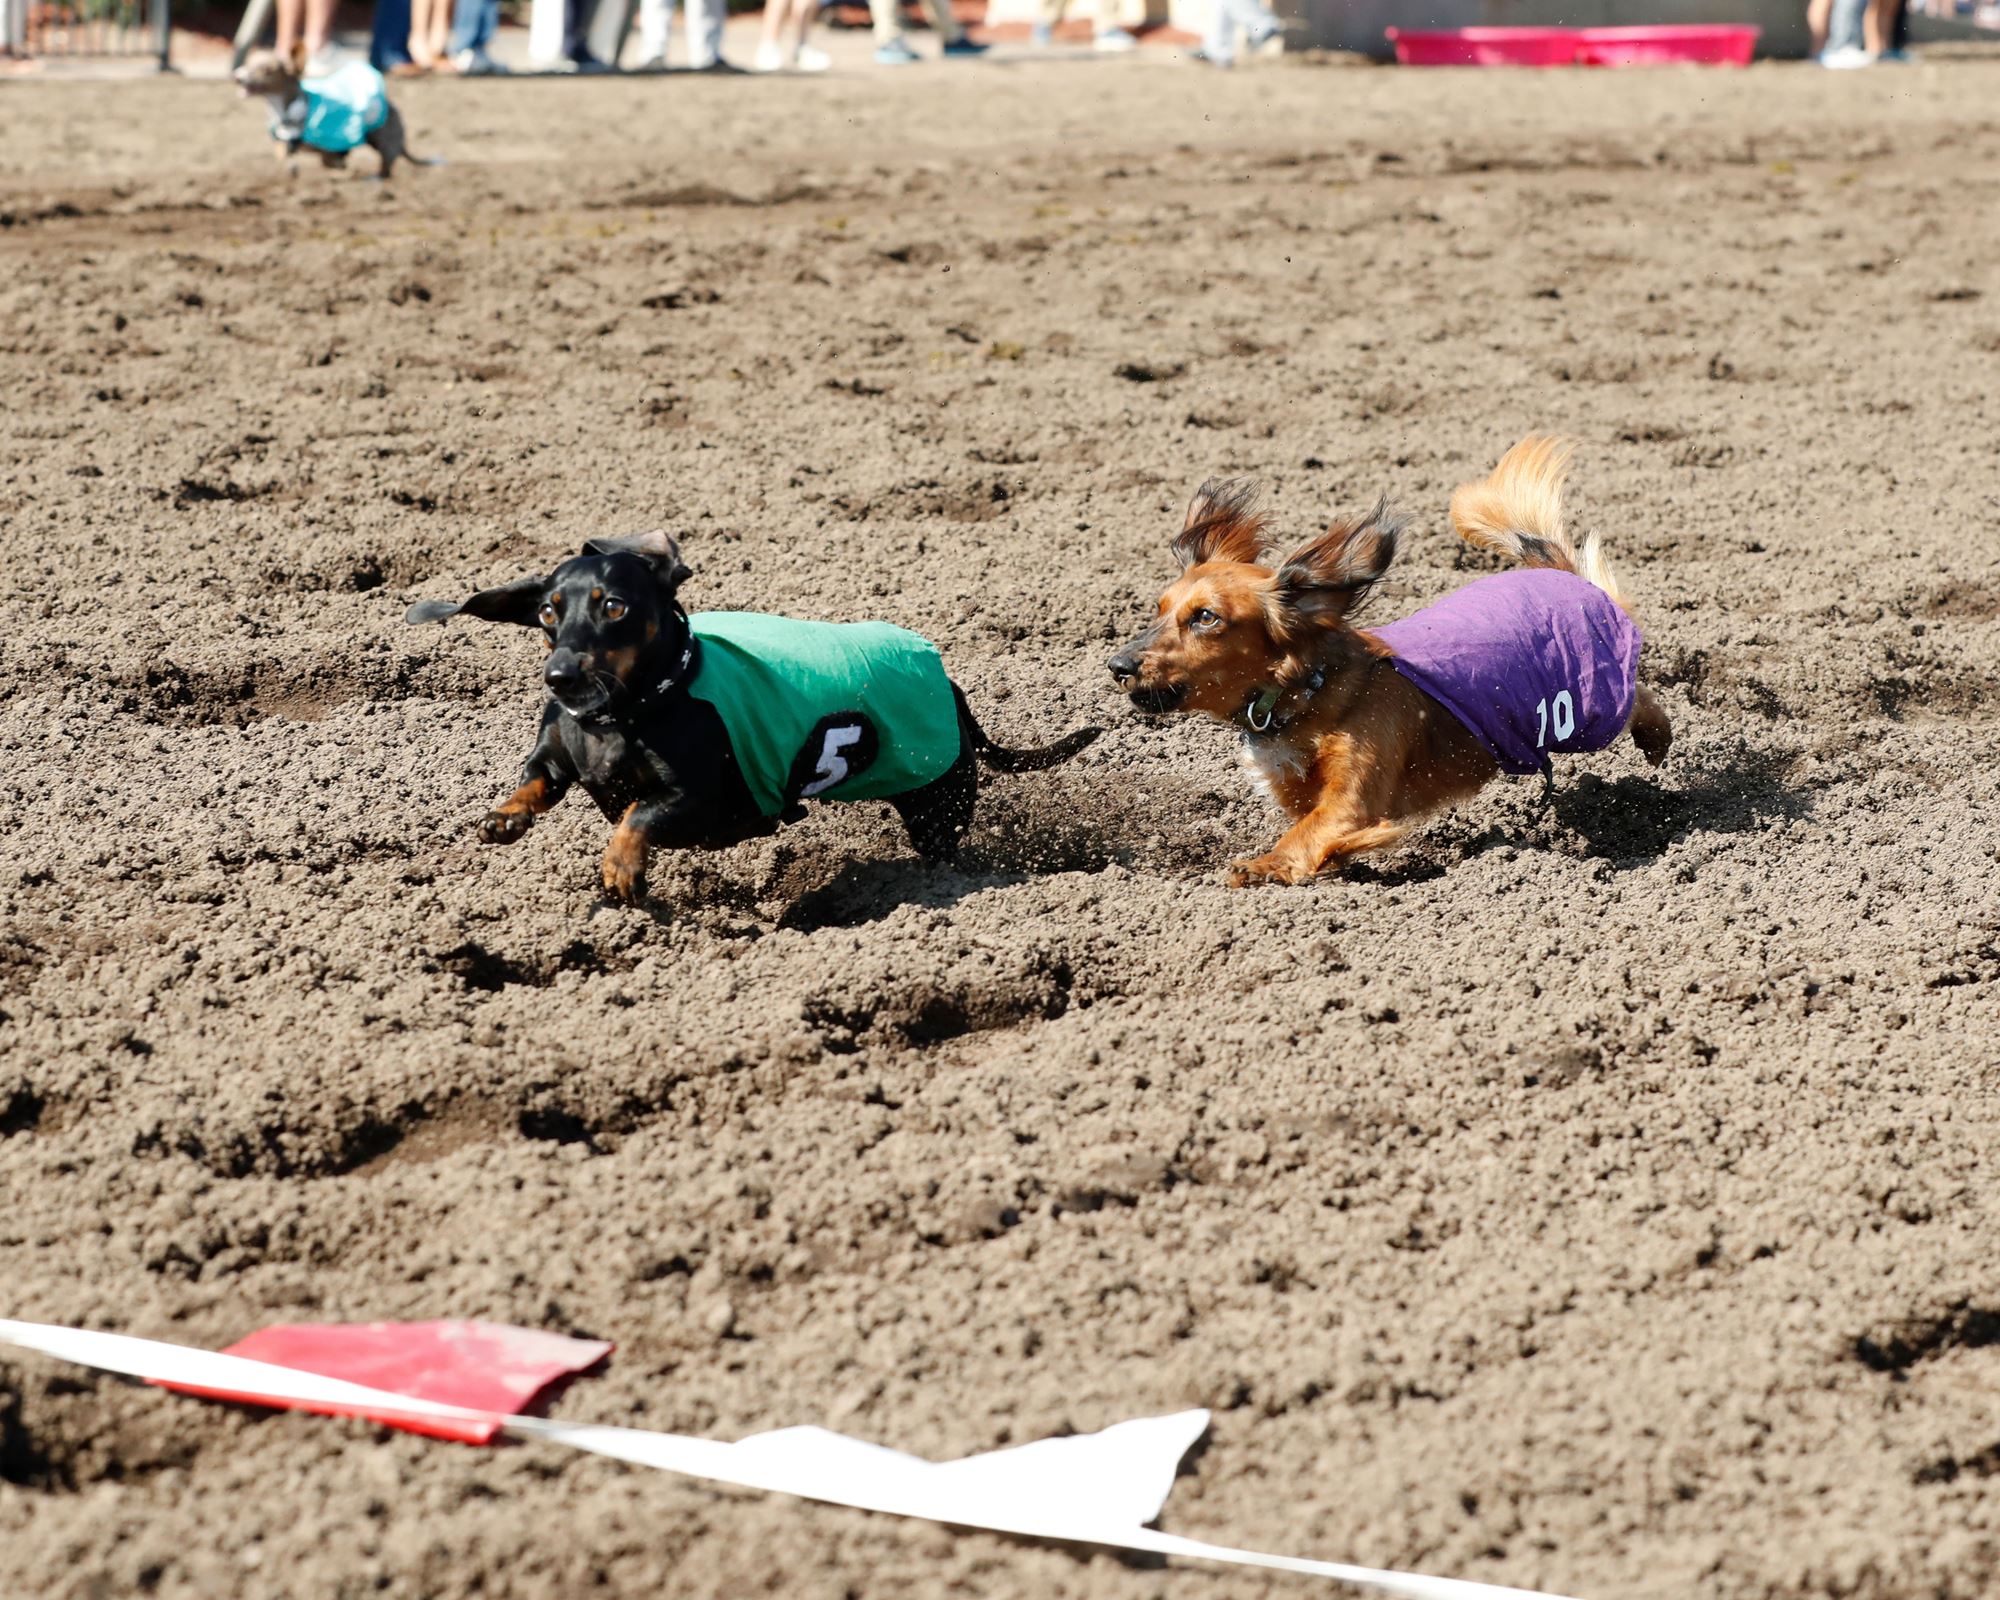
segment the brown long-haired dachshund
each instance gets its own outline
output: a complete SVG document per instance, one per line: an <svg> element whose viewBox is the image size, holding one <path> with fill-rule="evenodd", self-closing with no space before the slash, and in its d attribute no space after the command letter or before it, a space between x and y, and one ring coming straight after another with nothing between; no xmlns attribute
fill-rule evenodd
<svg viewBox="0 0 2000 1600"><path fill-rule="evenodd" d="M1415 819L1476 792L1499 772L1548 773L1550 753L1600 750L1627 730L1653 766L1665 760L1673 730L1657 699L1636 681L1640 636L1595 535L1573 546L1563 528L1562 492L1571 446L1531 436L1508 452L1487 480L1461 487L1450 502L1453 524L1466 543L1512 557L1518 569L1475 580L1400 622L1362 630L1352 620L1393 559L1404 521L1381 502L1267 565L1264 514L1256 509L1253 484L1212 479L1197 492L1174 548L1184 570L1159 600L1157 621L1108 662L1117 683L1141 712L1202 712L1242 731L1245 764L1295 822L1271 850L1230 867L1231 884L1297 883L1397 840Z"/></svg>

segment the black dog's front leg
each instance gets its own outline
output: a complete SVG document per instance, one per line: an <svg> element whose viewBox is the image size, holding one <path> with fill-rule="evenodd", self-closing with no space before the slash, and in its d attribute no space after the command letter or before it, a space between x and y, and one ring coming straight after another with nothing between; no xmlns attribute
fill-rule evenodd
<svg viewBox="0 0 2000 1600"><path fill-rule="evenodd" d="M701 797L678 787L628 805L613 833L602 860L602 885L610 898L636 905L646 897L646 869L653 848L718 848L774 832L781 820L796 820L794 815L776 818L719 813L703 804Z"/></svg>
<svg viewBox="0 0 2000 1600"><path fill-rule="evenodd" d="M675 827L675 808L669 803L656 800L635 802L626 809L608 844L602 860L602 881L605 892L613 899L635 906L644 900L646 892L646 872L653 844L678 831Z"/></svg>
<svg viewBox="0 0 2000 1600"><path fill-rule="evenodd" d="M480 820L475 830L478 837L487 844L508 844L520 839L538 816L553 808L564 796L573 781L545 745L538 745L524 767L521 784L514 793Z"/></svg>

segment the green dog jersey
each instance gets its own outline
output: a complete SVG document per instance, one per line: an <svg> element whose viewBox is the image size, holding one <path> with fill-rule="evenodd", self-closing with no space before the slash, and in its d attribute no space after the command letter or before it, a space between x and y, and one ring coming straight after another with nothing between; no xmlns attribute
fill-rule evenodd
<svg viewBox="0 0 2000 1600"><path fill-rule="evenodd" d="M687 692L714 707L722 719L748 790L763 815L775 816L800 799L856 800L900 795L938 779L959 758L961 734L954 691L936 647L923 637L887 623L827 624L753 613L715 612L690 616L691 632L700 642L699 664Z"/></svg>

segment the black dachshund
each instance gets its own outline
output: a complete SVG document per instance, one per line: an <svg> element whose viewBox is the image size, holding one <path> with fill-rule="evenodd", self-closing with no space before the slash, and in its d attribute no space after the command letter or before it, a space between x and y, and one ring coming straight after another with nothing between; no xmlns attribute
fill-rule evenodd
<svg viewBox="0 0 2000 1600"><path fill-rule="evenodd" d="M950 860L971 823L978 786L977 759L1008 773L1058 765L1087 746L1101 730L1085 727L1042 749L1014 750L994 745L981 730L930 641L884 623L825 624L747 613L686 613L677 592L690 573L673 538L658 532L591 541L552 572L475 593L461 604L421 601L406 614L412 625L459 615L541 628L549 654L542 675L550 696L518 790L477 824L477 835L488 843L511 843L579 781L616 828L602 860L606 892L629 903L641 900L652 846L721 848L803 817L803 800L885 799L898 810L914 847L928 861Z"/></svg>

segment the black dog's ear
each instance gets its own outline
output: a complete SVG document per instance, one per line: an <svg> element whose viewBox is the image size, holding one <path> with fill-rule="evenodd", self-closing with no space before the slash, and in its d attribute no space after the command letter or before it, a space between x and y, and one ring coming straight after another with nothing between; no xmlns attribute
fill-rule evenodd
<svg viewBox="0 0 2000 1600"><path fill-rule="evenodd" d="M1173 551L1183 569L1213 560L1255 565L1262 551L1266 515L1257 509L1258 485L1252 480L1211 478L1202 484L1189 505L1183 529L1174 542Z"/></svg>
<svg viewBox="0 0 2000 1600"><path fill-rule="evenodd" d="M552 580L546 576L528 576L499 587L476 592L463 602L455 603L434 600L419 602L406 613L406 623L414 625L432 622L442 622L452 616L462 614L490 621L529 626L537 625L540 603Z"/></svg>
<svg viewBox="0 0 2000 1600"><path fill-rule="evenodd" d="M671 593L693 573L683 561L678 543L662 529L629 536L589 539L583 546L584 555L630 554L639 557L650 565L661 588Z"/></svg>
<svg viewBox="0 0 2000 1600"><path fill-rule="evenodd" d="M1390 510L1384 497L1367 513L1335 521L1324 533L1285 558L1272 579L1272 597L1281 623L1331 625L1349 619L1361 609L1373 587L1392 564L1407 517Z"/></svg>

